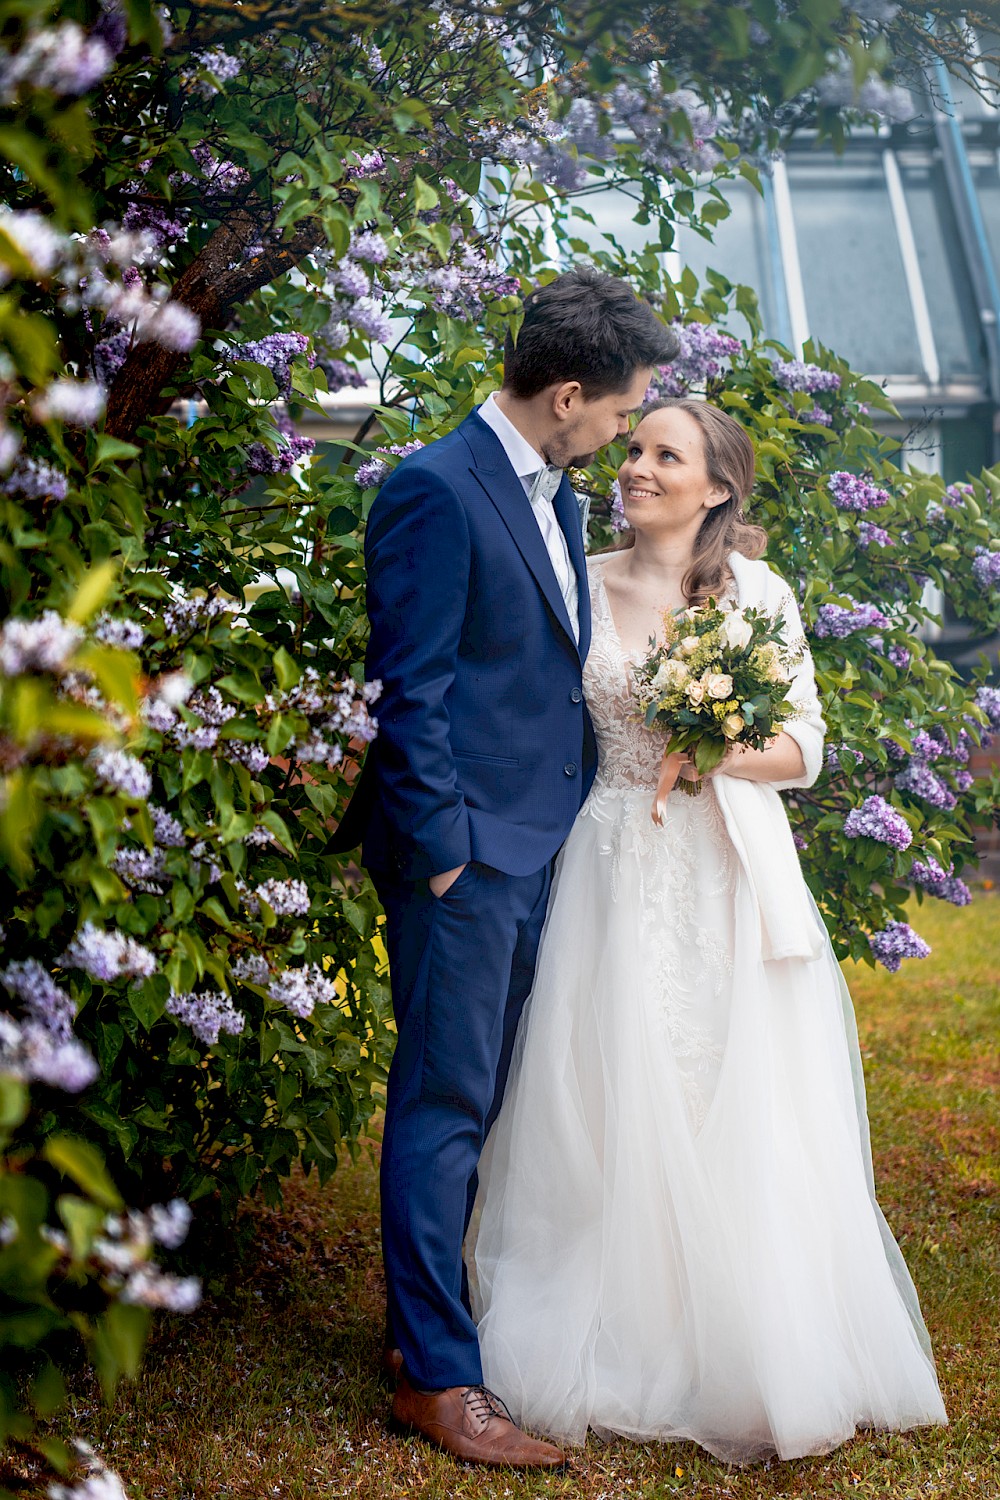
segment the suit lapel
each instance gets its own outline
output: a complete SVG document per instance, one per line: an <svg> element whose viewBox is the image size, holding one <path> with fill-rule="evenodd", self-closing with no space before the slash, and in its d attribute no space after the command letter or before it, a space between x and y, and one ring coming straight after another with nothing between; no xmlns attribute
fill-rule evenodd
<svg viewBox="0 0 1000 1500"><path fill-rule="evenodd" d="M543 538L520 479L516 476L499 440L490 428L473 412L459 429L472 451L474 461L469 470L498 511L547 602L573 645L577 646L563 598ZM564 491L568 493L574 512L576 508L568 482L564 478L556 498L557 516L565 531L566 525L558 503ZM579 569L573 549L573 540L569 540L571 554L579 578ZM582 556L582 538L578 545Z"/></svg>

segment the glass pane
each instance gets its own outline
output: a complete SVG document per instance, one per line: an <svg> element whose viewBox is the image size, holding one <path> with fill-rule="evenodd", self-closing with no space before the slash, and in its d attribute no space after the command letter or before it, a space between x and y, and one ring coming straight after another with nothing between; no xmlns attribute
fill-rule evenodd
<svg viewBox="0 0 1000 1500"><path fill-rule="evenodd" d="M768 216L766 202L749 183L742 182L726 185L725 193L732 210L729 217L715 225L711 243L683 226L678 229L678 246L683 264L690 267L703 284L706 268L710 267L723 275L732 283L748 285L756 292L766 335L781 338L783 333L778 325L768 245Z"/></svg>
<svg viewBox="0 0 1000 1500"><path fill-rule="evenodd" d="M994 159L987 165L972 165L972 174L998 279L1000 279L1000 172Z"/></svg>
<svg viewBox="0 0 1000 1500"><path fill-rule="evenodd" d="M825 155L805 161L790 155L787 165L810 334L849 361L854 368L872 376L923 377L914 325L896 233L879 154L867 151L840 158Z"/></svg>
<svg viewBox="0 0 1000 1500"><path fill-rule="evenodd" d="M901 158L899 163L939 360L944 382L957 376L980 376L984 370L978 315L941 164L913 164Z"/></svg>

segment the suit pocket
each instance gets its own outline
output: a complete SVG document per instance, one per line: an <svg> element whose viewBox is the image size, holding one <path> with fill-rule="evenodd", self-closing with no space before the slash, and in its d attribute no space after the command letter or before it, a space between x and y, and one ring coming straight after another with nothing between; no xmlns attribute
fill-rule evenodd
<svg viewBox="0 0 1000 1500"><path fill-rule="evenodd" d="M517 769L521 763L516 759L482 754L453 751L453 758L457 761L463 761L478 764Z"/></svg>

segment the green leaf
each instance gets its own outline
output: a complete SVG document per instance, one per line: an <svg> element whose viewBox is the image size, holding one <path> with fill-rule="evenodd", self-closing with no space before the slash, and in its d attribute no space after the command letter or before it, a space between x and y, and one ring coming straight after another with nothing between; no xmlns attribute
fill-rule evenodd
<svg viewBox="0 0 1000 1500"><path fill-rule="evenodd" d="M105 601L113 588L118 571L116 564L109 560L94 567L87 572L81 581L66 612L67 618L78 623L85 623Z"/></svg>
<svg viewBox="0 0 1000 1500"><path fill-rule="evenodd" d="M123 1206L121 1198L110 1177L100 1152L90 1142L65 1134L58 1134L48 1138L42 1149L43 1156L59 1171L69 1177L97 1203L110 1211L119 1211Z"/></svg>
<svg viewBox="0 0 1000 1500"><path fill-rule="evenodd" d="M425 212L435 209L439 203L438 193L416 172L413 177L414 201L417 212Z"/></svg>

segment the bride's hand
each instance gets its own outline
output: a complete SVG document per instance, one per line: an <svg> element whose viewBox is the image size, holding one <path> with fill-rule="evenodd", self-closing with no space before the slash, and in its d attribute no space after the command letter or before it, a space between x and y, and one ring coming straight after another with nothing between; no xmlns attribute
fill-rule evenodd
<svg viewBox="0 0 1000 1500"><path fill-rule="evenodd" d="M706 772L700 774L691 758L685 754L682 758L679 776L687 781L695 781L709 779L718 775L729 774L738 752L733 745L727 745L723 759L718 765Z"/></svg>

